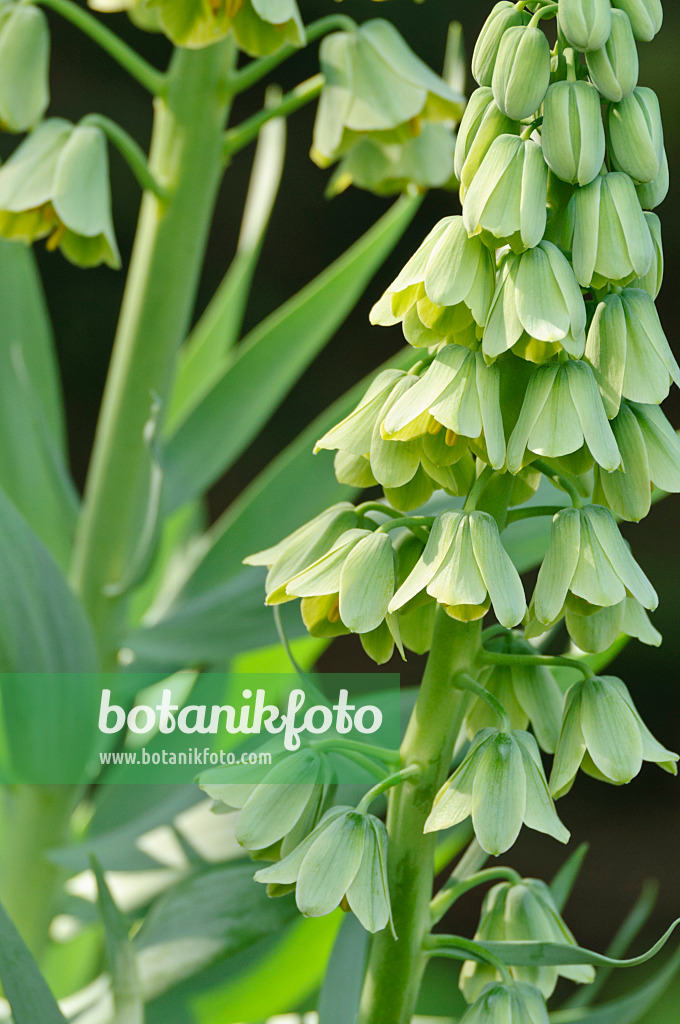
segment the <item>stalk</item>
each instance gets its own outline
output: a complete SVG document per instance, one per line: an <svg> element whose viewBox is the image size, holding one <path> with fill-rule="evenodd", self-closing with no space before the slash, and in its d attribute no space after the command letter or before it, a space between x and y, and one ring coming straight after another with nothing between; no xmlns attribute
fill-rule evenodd
<svg viewBox="0 0 680 1024"><path fill-rule="evenodd" d="M155 402L166 406L177 353L188 329L216 197L222 174L222 139L232 97L229 84L235 60L234 44L230 39L198 51L178 49L171 63L164 95L156 99L149 171L167 194L167 199L145 192L88 478L75 547L71 578L94 624L105 670L112 670L121 636L126 600L120 582L129 579L132 565L143 560L137 547L147 501L152 459L143 435Z"/></svg>
<svg viewBox="0 0 680 1024"><path fill-rule="evenodd" d="M387 928L374 937L362 996L359 1024L411 1024L426 961L423 944L431 925L430 901L432 896L436 834L424 834L423 829L435 796L449 770L454 746L466 710L468 695L450 685L454 674L471 671L481 646L481 623L458 623L439 607L432 646L417 701L402 746L402 763L405 768L418 764L422 774L394 789L390 795L387 823L389 838L388 868L396 941Z"/></svg>

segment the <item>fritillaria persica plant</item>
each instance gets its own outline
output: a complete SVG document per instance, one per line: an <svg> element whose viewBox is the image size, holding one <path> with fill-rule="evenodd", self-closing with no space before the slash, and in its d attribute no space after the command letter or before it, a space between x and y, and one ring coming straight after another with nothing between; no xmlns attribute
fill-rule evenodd
<svg viewBox="0 0 680 1024"><path fill-rule="evenodd" d="M344 965L341 1024L411 1024L428 962L438 956L459 960L464 1024L544 1024L559 978L576 984L582 1024L598 989L594 967L618 962L580 948L561 914L581 861L578 850L550 885L486 861L510 851L523 827L569 842L556 805L584 773L617 786L632 780L647 760L674 774L678 757L650 735L623 680L601 673L627 637L656 647L662 639L650 620L658 596L619 529L648 515L655 492L680 492L680 443L660 408L680 373L655 307L664 272L659 207L670 183L658 97L639 81L638 43L651 41L662 26L661 0L500 0L489 12L471 56L476 88L466 103L460 26L451 25L441 78L419 59L387 18L357 23L337 10L305 27L294 0L91 0L97 15L69 0L9 0L0 4L0 125L25 136L0 170L0 261L28 298L20 316L38 316L40 296L26 244L42 241L76 265L120 267L107 169L109 143L121 151L143 189L141 213L84 499L68 483L54 379L37 319L27 334L16 310L0 340L10 429L32 459L40 502L21 474L0 462L0 529L8 587L0 630L2 672L114 673L139 668L183 687L187 670L224 667L271 640L271 608L296 604L308 634L323 641L353 632L375 663L427 653L426 668L400 750L340 739L306 744L254 781L215 771L200 779L217 810L231 811L236 840L258 862L196 872L156 903L149 893L136 906L132 936L95 863L112 987L85 987L68 1011L73 1020L142 1024L145 1004L223 956L268 939L300 912L317 923L342 909L371 936ZM450 190L451 206L369 312L371 324L402 331L408 347L291 449L207 533L202 518L205 491L243 451L300 373L349 312L432 186ZM241 319L280 176L284 117L318 99L310 157L331 172L329 195L356 185L380 195L406 193L372 230L311 285L238 344ZM68 846L70 818L81 839L97 816L97 787L12 792L0 869L2 898L28 945L40 957L61 896L56 862L75 873L85 866ZM150 156L107 115L88 112L74 124L48 110L49 35L45 7L89 35L153 97L155 116ZM236 258L212 303L190 331L198 278L220 183L235 155L257 139L258 150ZM64 1020L12 926L0 915L0 972L17 1024ZM320 72L285 95L271 87L261 112L228 129L233 100L318 40ZM175 48L167 72L158 71L109 29L105 15L122 10L140 30L163 33ZM551 523L532 594L527 593L513 549L513 529ZM454 904L462 894L490 882L474 939L456 935ZM332 753L362 764L377 780L354 799L341 792ZM620 1020L636 1021L661 990L655 980L620 1008ZM322 485L302 461L315 442L317 471L333 451L335 480ZM59 688L46 695L46 725L59 721ZM270 1014L254 981L252 1024ZM240 563L266 568L266 609L261 609L260 580ZM111 867L138 862L114 844ZM616 1009L598 1007L592 1021L618 1020ZM167 821L145 808L147 831ZM319 980L291 995L292 1010ZM44 851L67 844L49 864Z"/></svg>

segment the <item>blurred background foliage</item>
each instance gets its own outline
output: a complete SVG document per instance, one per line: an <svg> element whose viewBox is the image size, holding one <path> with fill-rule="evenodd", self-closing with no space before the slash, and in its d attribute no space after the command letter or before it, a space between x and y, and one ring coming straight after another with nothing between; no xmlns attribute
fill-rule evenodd
<svg viewBox="0 0 680 1024"><path fill-rule="evenodd" d="M590 841L590 853L567 916L582 945L602 950L650 875L660 882L660 897L644 937L657 936L680 911L680 884L677 867L680 844L680 807L677 781L649 770L615 794L582 776L561 812L575 842ZM330 174L317 169L308 158L314 113L311 107L291 117L283 184L253 288L245 325L248 329L295 292L352 243L390 204L354 189L329 202L323 195ZM429 195L404 238L334 340L316 360L250 449L211 492L212 511L216 516L262 468L324 408L403 345L399 329L370 328L367 317L370 306L438 218L459 211L456 194L439 192ZM125 276L105 268L85 272L38 248L38 257L55 329L65 389L72 463L76 480L81 486L89 454ZM661 604L654 621L665 637L659 652L632 643L612 667L626 680L649 727L665 744L676 745L680 718L680 615L677 584L680 553L677 498L669 498L642 524L623 528L634 539L637 557L659 591ZM94 111L111 115L146 146L150 132L151 109L138 86L69 25L50 16L54 53L51 76L52 110L73 120ZM378 8L367 0L346 0L341 9L360 21L379 14L392 19L416 52L437 70L441 70L449 21L461 20L469 49L490 6L477 0L426 0L425 7L401 0ZM680 165L680 4L666 2L664 28L653 44L641 44L641 83L656 89L661 101L671 173ZM235 247L252 150L238 154L225 177L204 270L197 313L203 308L220 281ZM670 196L661 209L667 272L658 306L672 344L678 315L677 277L680 272L680 190L672 180ZM124 262L130 253L140 194L118 154L111 153L115 222ZM564 858L563 849L545 837L526 832L513 850L512 863L521 873L549 878ZM170 53L167 39L137 32L123 14L109 22L152 61L163 67ZM342 638L323 656L322 667L328 671L367 669L358 641ZM319 69L314 46L277 71L276 80L287 90ZM449 965L439 965L427 986L425 1012L433 1012L451 997ZM680 987L673 988L645 1020L650 1024L677 1024ZM255 89L236 103L232 124L255 112L263 93ZM479 908L473 897L457 905L458 925L473 931ZM306 22L338 8L328 0L302 0L300 6ZM401 672L403 684L417 681L421 667L415 656L408 664L390 663L384 670ZM680 398L675 392L665 408L672 423L680 427ZM14 139L2 136L2 157L13 149ZM258 382L251 380L252 403L258 403ZM630 984L625 977L617 977L611 990Z"/></svg>

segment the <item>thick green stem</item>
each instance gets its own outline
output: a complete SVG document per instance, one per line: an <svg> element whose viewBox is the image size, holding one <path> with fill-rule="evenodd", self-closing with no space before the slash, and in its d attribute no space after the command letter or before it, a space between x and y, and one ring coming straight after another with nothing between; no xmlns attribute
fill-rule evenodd
<svg viewBox="0 0 680 1024"><path fill-rule="evenodd" d="M359 1017L360 1024L409 1024L413 1015L426 961L422 943L430 930L430 902L432 895L436 833L424 834L424 826L436 794L447 774L468 701L468 694L453 687L450 682L455 674L472 669L481 645L481 623L459 623L439 608L432 647L416 704L402 747L402 765L419 765L422 774L398 786L390 795L387 825L390 838L388 860L390 888L397 940L386 930L374 936Z"/></svg>
<svg viewBox="0 0 680 1024"><path fill-rule="evenodd" d="M170 196L165 202L147 190L145 194L87 483L83 511L77 534L72 578L92 619L98 637L105 669L113 667L124 618L125 597L113 592L140 554L136 548L145 513L151 468L149 448L144 436L154 403L166 404L178 349L188 330L216 196L222 173L222 138L231 101L229 85L235 57L234 45L230 40L199 50L177 50L170 67L166 94L155 101L155 118L149 166L154 177Z"/></svg>

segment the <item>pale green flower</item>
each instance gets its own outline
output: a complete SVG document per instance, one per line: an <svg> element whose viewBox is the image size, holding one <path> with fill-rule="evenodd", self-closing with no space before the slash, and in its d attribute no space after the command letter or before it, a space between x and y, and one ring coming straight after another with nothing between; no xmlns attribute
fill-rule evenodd
<svg viewBox="0 0 680 1024"><path fill-rule="evenodd" d="M661 226L658 216L652 212L645 212L645 218L648 224L652 238L654 251L652 263L647 274L631 282L631 287L640 288L648 292L653 300L657 298L663 284L664 270L664 257Z"/></svg>
<svg viewBox="0 0 680 1024"><path fill-rule="evenodd" d="M560 0L558 16L559 26L568 43L579 51L593 51L603 47L609 38L612 28L612 14L609 0Z"/></svg>
<svg viewBox="0 0 680 1024"><path fill-rule="evenodd" d="M460 1024L548 1024L548 1013L541 992L529 985L520 983L508 984L493 983L485 988L474 1003L469 1008L461 1019Z"/></svg>
<svg viewBox="0 0 680 1024"><path fill-rule="evenodd" d="M618 170L625 172L638 183L648 183L657 179L662 169L664 153L664 138L660 107L657 95L653 90L645 87L638 87L623 100L610 106L607 118L609 141L609 150L613 166Z"/></svg>
<svg viewBox="0 0 680 1024"><path fill-rule="evenodd" d="M565 246L572 251L574 271L579 282L583 287L603 288L608 283L624 286L634 278L644 276L649 270L653 256L652 238L631 178L622 172L611 172L598 177L588 185L578 190L571 203L569 214L565 222Z"/></svg>
<svg viewBox="0 0 680 1024"><path fill-rule="evenodd" d="M48 250L59 248L70 261L82 266L94 266L103 262L118 268L120 260L112 222L108 158L106 140L100 129L90 125L75 126L66 120L54 118L41 123L19 146L0 170L0 235L30 243L46 236Z"/></svg>
<svg viewBox="0 0 680 1024"><path fill-rule="evenodd" d="M492 254L478 237L469 238L461 216L443 218L435 226L371 311L370 319L373 324L388 326L401 322L407 339L420 346L433 344L450 337L454 338L472 326L483 326L486 322L494 290L496 273Z"/></svg>
<svg viewBox="0 0 680 1024"><path fill-rule="evenodd" d="M510 942L537 941L576 946L576 940L559 913L548 886L542 881L530 878L515 882L503 882L492 887L486 894L478 927L474 937L475 941ZM595 978L594 968L586 965L566 965L558 967L510 967L510 973L515 980L538 988L545 999L550 999L561 976L579 984L590 984ZM459 985L467 1001L474 1002L486 985L499 979L497 972L489 965L466 961L461 969Z"/></svg>
<svg viewBox="0 0 680 1024"><path fill-rule="evenodd" d="M501 543L498 527L494 519L486 513L477 511L466 513L457 510L440 514L435 520L427 544L419 561L391 600L389 609L392 613L403 607L424 590L444 606L452 617L465 621L482 618L492 603L498 620L507 627L515 626L522 620L526 609L523 587L516 569Z"/></svg>
<svg viewBox="0 0 680 1024"><path fill-rule="evenodd" d="M425 825L426 833L451 827L471 817L478 842L487 853L497 856L507 851L515 842L523 825L549 835L561 842L569 842L569 833L559 820L549 791L536 741L529 733L515 730L508 733L495 728L484 729L476 736L460 766L440 789Z"/></svg>
<svg viewBox="0 0 680 1024"><path fill-rule="evenodd" d="M621 535L611 512L602 506L590 505L583 509L567 508L557 513L553 520L549 547L539 572L531 607L532 612L542 624L551 624L560 618L569 592L595 608L616 606L628 596L634 596L646 609L655 610L659 600L651 584L631 554Z"/></svg>
<svg viewBox="0 0 680 1024"><path fill-rule="evenodd" d="M235 769L213 769L204 773L200 779L201 787L212 799L239 811L235 829L236 840L247 850L267 855L272 860L284 856L298 845L315 827L326 809L334 788L333 772L326 758L313 750L307 749L290 753L271 769L260 782L230 782L234 777Z"/></svg>
<svg viewBox="0 0 680 1024"><path fill-rule="evenodd" d="M353 30L334 33L323 38L320 49L321 68L325 79L315 122L312 158L320 166L325 167L343 155L360 139L368 135L386 142L403 140L418 133L418 120L453 123L459 120L465 105L464 97L454 91L412 52L395 27L383 19L372 19Z"/></svg>
<svg viewBox="0 0 680 1024"><path fill-rule="evenodd" d="M570 790L580 767L587 773L601 780L618 785L629 783L640 771L644 760L655 763L671 774L677 774L678 755L664 748L649 732L636 709L628 690L621 680L612 676L591 678L575 684L567 693L565 716L550 779L550 789L557 799Z"/></svg>
<svg viewBox="0 0 680 1024"><path fill-rule="evenodd" d="M509 717L513 729L524 730L530 722L539 744L547 753L554 753L561 725L564 701L562 693L551 671L543 665L516 664L512 665L493 665L483 670L479 677L479 681L491 695L495 697L504 708ZM497 723L496 713L481 697L474 697L466 714L465 723L468 736L472 739L480 731ZM490 643L489 650L510 654L526 655L535 653L534 649L519 636L507 635Z"/></svg>
<svg viewBox="0 0 680 1024"><path fill-rule="evenodd" d="M508 117L500 111L493 98L493 90L488 87L480 87L472 93L457 132L454 165L454 172L461 185L463 193L468 188L479 168L492 142L502 134L519 134L522 126Z"/></svg>
<svg viewBox="0 0 680 1024"><path fill-rule="evenodd" d="M345 899L365 929L373 933L384 929L390 920L390 901L386 869L387 833L382 821L370 814L362 813L350 807L337 806L328 811L319 824L306 839L280 862L260 870L254 876L256 881L281 885L295 885L296 903L301 912L307 917L320 917L329 914Z"/></svg>
<svg viewBox="0 0 680 1024"><path fill-rule="evenodd" d="M646 645L657 647L662 643L661 634L655 629L640 602L629 596L618 604L603 608L597 608L582 599L569 594L564 607L565 624L570 637L578 648L587 653L601 653L609 649L621 633L636 638ZM538 621L534 620L527 628L526 635L533 634L532 626ZM545 631L546 625L538 628L538 635Z"/></svg>
<svg viewBox="0 0 680 1024"><path fill-rule="evenodd" d="M653 300L647 291L635 288L625 288L621 293L608 295L598 304L589 330L586 348L586 357L592 367L608 415L613 417L617 413L622 397L636 402L659 404L668 396L671 382L680 383L680 370L664 332Z"/></svg>
<svg viewBox="0 0 680 1024"><path fill-rule="evenodd" d="M305 33L296 0L217 0L213 4L201 0L144 0L149 12L157 11L161 28L176 45L191 48L201 48L211 45L232 31L240 49L252 56L258 56L276 52L285 45L302 46L305 41ZM134 2L125 6L137 6Z"/></svg>
<svg viewBox="0 0 680 1024"><path fill-rule="evenodd" d="M489 148L464 198L463 216L466 229L472 235L481 234L484 241L494 248L509 243L516 253L537 245L543 237L546 228L548 171L540 145L531 139L523 139L507 133L495 139Z"/></svg>
<svg viewBox="0 0 680 1024"><path fill-rule="evenodd" d="M524 335L544 344L546 358L562 348L575 358L581 358L585 348L586 309L582 294L569 262L556 246L545 240L521 255L507 254L502 261L496 289L483 336L483 351L487 357L494 358L516 345Z"/></svg>
<svg viewBox="0 0 680 1024"><path fill-rule="evenodd" d="M549 167L561 180L581 186L589 184L601 171L605 157L606 143L601 111L601 98L595 86L583 81L563 81L552 84L546 95L541 136L544 157Z"/></svg>
<svg viewBox="0 0 680 1024"><path fill-rule="evenodd" d="M596 462L609 472L617 469L622 460L591 367L583 361L569 360L564 363L547 363L539 366L532 372L517 422L508 443L507 465L510 472L516 473L526 461L531 461L531 453L548 458L556 458L580 451L584 443Z"/></svg>
<svg viewBox="0 0 680 1024"><path fill-rule="evenodd" d="M662 0L611 0L613 6L626 12L630 20L635 38L641 41L650 42L660 30L663 20Z"/></svg>
<svg viewBox="0 0 680 1024"><path fill-rule="evenodd" d="M639 60L637 47L628 15L622 10L613 9L611 13L612 19L611 33L603 48L586 53L586 61L589 77L604 99L617 103L630 94L637 84L639 73Z"/></svg>
<svg viewBox="0 0 680 1024"><path fill-rule="evenodd" d="M493 71L492 86L495 101L501 112L513 120L520 121L533 115L543 103L550 80L551 68L550 47L545 33L538 27L515 26L507 29L502 35Z"/></svg>
<svg viewBox="0 0 680 1024"><path fill-rule="evenodd" d="M636 185L636 193L643 210L647 211L655 209L664 201L668 194L670 185L668 160L667 155L664 150L661 170L657 178L651 182Z"/></svg>
<svg viewBox="0 0 680 1024"><path fill-rule="evenodd" d="M486 20L477 38L472 59L472 73L479 86L491 87L497 56L504 32L513 27L527 25L529 19L509 0L500 0L493 8Z"/></svg>
<svg viewBox="0 0 680 1024"><path fill-rule="evenodd" d="M49 103L49 63L50 43L49 30L46 17L38 7L5 2L0 8L0 125L3 129L14 132L23 132L33 127L43 116Z"/></svg>
<svg viewBox="0 0 680 1024"><path fill-rule="evenodd" d="M608 474L596 467L594 500L606 505L623 520L638 522L650 512L652 491L655 486L668 493L680 493L680 440L657 405L641 405L624 401L616 418L612 420L612 427L622 458L622 463L618 470Z"/></svg>

